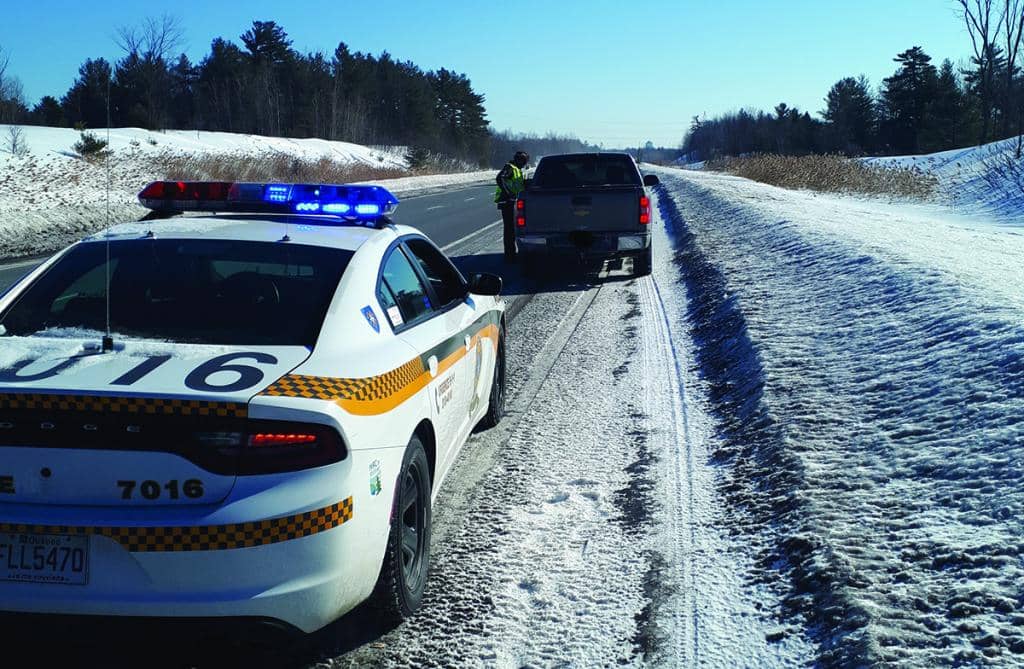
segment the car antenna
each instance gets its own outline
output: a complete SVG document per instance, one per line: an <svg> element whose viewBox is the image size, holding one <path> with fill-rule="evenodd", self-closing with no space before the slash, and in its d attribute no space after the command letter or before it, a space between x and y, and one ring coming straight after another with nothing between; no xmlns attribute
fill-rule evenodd
<svg viewBox="0 0 1024 669"><path fill-rule="evenodd" d="M105 268L106 277L105 282L105 290L106 330L101 342L101 351L105 353L114 350L111 328L110 271L110 228L111 224L110 207L111 176L110 169L110 155L111 151L110 138L110 127L111 123L110 108L110 100L111 78L108 70L106 104L106 114L107 126L106 130L107 138L106 146L107 152L104 158L106 173L106 201L105 205L106 225L106 238L105 249L106 253Z"/></svg>

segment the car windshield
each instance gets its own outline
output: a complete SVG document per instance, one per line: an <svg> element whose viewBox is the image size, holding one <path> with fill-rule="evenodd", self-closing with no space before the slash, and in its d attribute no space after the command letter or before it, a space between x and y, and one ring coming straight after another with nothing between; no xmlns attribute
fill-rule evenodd
<svg viewBox="0 0 1024 669"><path fill-rule="evenodd" d="M124 336L178 342L230 345L314 345L326 310L352 253L344 250L277 243L212 240L155 240L112 241L109 245L109 297L110 329ZM71 249L40 277L0 316L6 335L27 336L44 332L105 331L107 315L107 248L103 242L87 242Z"/></svg>
<svg viewBox="0 0 1024 669"><path fill-rule="evenodd" d="M607 155L568 155L544 158L539 164L533 179L533 186L537 188L569 188L595 186L642 186L640 174L629 156Z"/></svg>

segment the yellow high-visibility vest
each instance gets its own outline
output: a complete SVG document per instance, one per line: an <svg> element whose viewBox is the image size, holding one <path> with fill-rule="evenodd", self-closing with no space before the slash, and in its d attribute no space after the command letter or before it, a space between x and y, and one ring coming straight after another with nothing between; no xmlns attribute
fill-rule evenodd
<svg viewBox="0 0 1024 669"><path fill-rule="evenodd" d="M508 182L512 195L517 197L525 188L525 181L523 171L513 163L509 163L512 169L512 177ZM497 187L494 200L496 203L502 201L503 192L500 186Z"/></svg>

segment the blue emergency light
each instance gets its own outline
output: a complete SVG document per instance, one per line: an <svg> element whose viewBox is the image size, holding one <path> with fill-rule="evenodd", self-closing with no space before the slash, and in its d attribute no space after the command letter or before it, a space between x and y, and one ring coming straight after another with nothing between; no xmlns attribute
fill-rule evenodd
<svg viewBox="0 0 1024 669"><path fill-rule="evenodd" d="M364 223L376 222L394 212L399 202L395 196L383 187L368 185L305 184L157 181L149 184L138 195L141 205L155 211L164 212L200 211L246 213L286 213L326 215Z"/></svg>

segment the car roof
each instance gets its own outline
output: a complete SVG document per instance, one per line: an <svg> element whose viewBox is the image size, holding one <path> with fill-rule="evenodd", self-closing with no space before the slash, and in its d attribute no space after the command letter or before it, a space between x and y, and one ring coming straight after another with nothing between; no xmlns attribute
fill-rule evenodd
<svg viewBox="0 0 1024 669"><path fill-rule="evenodd" d="M292 243L354 251L368 241L383 236L392 238L407 234L422 234L416 229L406 226L386 225L380 228L343 223L336 217L262 214L211 214L182 216L163 219L144 220L119 224L86 238L85 242L115 241L131 239L148 239L151 232L156 239L205 239L265 242L280 242L286 235Z"/></svg>

